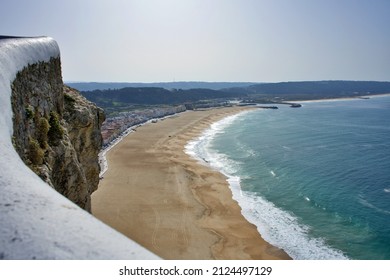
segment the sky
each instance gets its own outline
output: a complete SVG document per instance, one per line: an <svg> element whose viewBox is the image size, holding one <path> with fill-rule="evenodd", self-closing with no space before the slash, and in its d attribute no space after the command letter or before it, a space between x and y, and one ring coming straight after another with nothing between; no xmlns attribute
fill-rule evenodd
<svg viewBox="0 0 390 280"><path fill-rule="evenodd" d="M0 0L0 35L31 36L51 36L60 45L63 76L65 81L132 82L212 81L227 82L267 82L321 80L365 80L390 81L390 0L65 0Z"/></svg>

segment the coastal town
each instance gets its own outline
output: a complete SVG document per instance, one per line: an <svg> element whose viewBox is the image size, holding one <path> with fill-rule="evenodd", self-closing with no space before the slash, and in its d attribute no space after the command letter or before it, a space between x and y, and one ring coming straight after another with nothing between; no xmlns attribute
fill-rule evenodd
<svg viewBox="0 0 390 280"><path fill-rule="evenodd" d="M121 112L116 116L107 118L103 124L101 129L102 133L103 141L103 149L107 148L113 140L119 137L124 133L130 128L144 123L151 120L156 122L157 119L176 114L185 111L186 109L185 105L180 105L176 106L158 107L153 108L137 110L125 112Z"/></svg>
<svg viewBox="0 0 390 280"><path fill-rule="evenodd" d="M147 108L119 112L113 116L108 117L103 123L101 128L103 140L103 150L110 146L113 141L122 136L131 128L140 125L149 121L156 122L161 118L189 110L203 110L212 108L237 106L242 107L249 106L253 106L264 109L278 109L278 107L271 104L270 105L258 103L256 101L228 100L220 100L216 101L211 101L200 103L182 104L184 105L151 107ZM301 107L301 105L297 103L282 102L274 103L275 104L279 104L288 105L294 108Z"/></svg>

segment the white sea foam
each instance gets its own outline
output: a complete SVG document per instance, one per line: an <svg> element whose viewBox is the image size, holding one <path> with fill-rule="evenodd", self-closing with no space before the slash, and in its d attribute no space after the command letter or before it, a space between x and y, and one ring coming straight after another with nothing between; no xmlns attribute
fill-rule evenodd
<svg viewBox="0 0 390 280"><path fill-rule="evenodd" d="M323 239L310 237L308 233L309 227L300 223L294 215L279 208L259 195L254 193L243 191L240 184L241 179L237 173L240 163L230 159L225 155L217 152L211 148L211 143L217 134L223 133L223 130L230 125L246 112L240 114L228 117L220 121L215 123L198 138L188 143L185 148L185 152L197 159L202 163L210 166L227 176L227 180L231 188L234 198L242 208L242 212L248 221L256 225L260 233L265 240L274 245L285 250L293 259L348 259L341 251L332 248L327 245ZM272 171L272 175L276 174Z"/></svg>
<svg viewBox="0 0 390 280"><path fill-rule="evenodd" d="M247 192L243 192L242 198L237 197L233 197L238 200L243 210L243 215L251 222L256 225L262 237L270 243L285 250L292 258L297 259L346 259L343 253L327 246L323 239L310 237L308 233L310 228L299 222L297 217L292 214L282 210L274 205L274 204L255 194Z"/></svg>
<svg viewBox="0 0 390 280"><path fill-rule="evenodd" d="M185 147L185 152L189 155L197 159L202 163L210 163L211 158L214 165L213 167L219 169L226 164L227 159L225 155L214 153L210 148L210 144L213 139L219 134L224 133L224 129L233 123L238 117L242 116L249 111L245 111L225 118L219 121L214 123L207 129L203 132L201 136L191 141L189 141ZM213 157L218 157L214 160Z"/></svg>
<svg viewBox="0 0 390 280"><path fill-rule="evenodd" d="M363 196L359 195L359 196L358 200L360 204L368 208L370 208L378 212L383 214L390 215L390 211L385 210L378 207L369 202L365 199L364 200Z"/></svg>

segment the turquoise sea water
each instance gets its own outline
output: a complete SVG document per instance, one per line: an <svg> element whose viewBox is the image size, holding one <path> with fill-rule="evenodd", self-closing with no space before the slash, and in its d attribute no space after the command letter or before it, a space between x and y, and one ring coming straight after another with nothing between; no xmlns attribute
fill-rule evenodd
<svg viewBox="0 0 390 280"><path fill-rule="evenodd" d="M193 155L227 175L236 200L238 200L247 219L258 226L259 231L266 240L275 245L282 248L295 259L390 259L390 96L359 100L305 102L301 108L292 108L280 105L278 110L256 110L229 117L215 124L198 139L187 145L187 152Z"/></svg>

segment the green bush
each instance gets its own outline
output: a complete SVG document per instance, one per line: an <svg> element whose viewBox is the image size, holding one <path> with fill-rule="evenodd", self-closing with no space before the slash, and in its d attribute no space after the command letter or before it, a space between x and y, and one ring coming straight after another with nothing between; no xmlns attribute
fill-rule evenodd
<svg viewBox="0 0 390 280"><path fill-rule="evenodd" d="M66 93L64 95L64 100L72 105L76 102L75 98L70 95Z"/></svg>
<svg viewBox="0 0 390 280"><path fill-rule="evenodd" d="M48 135L49 143L53 145L58 145L59 139L60 141L63 137L63 129L61 126L58 115L57 113L52 111L50 114L49 126L50 126L48 133Z"/></svg>
<svg viewBox="0 0 390 280"><path fill-rule="evenodd" d="M32 109L31 110L30 106L29 106L25 108L25 114L27 119L32 119L34 115L34 113Z"/></svg>
<svg viewBox="0 0 390 280"><path fill-rule="evenodd" d="M46 118L42 117L40 117L37 126L37 139L41 148L44 149L48 148L47 147L48 141L48 133L50 129L50 125Z"/></svg>
<svg viewBox="0 0 390 280"><path fill-rule="evenodd" d="M29 142L28 157L32 164L35 165L40 165L43 163L44 151L41 149L39 144L37 140L33 139L30 139Z"/></svg>

